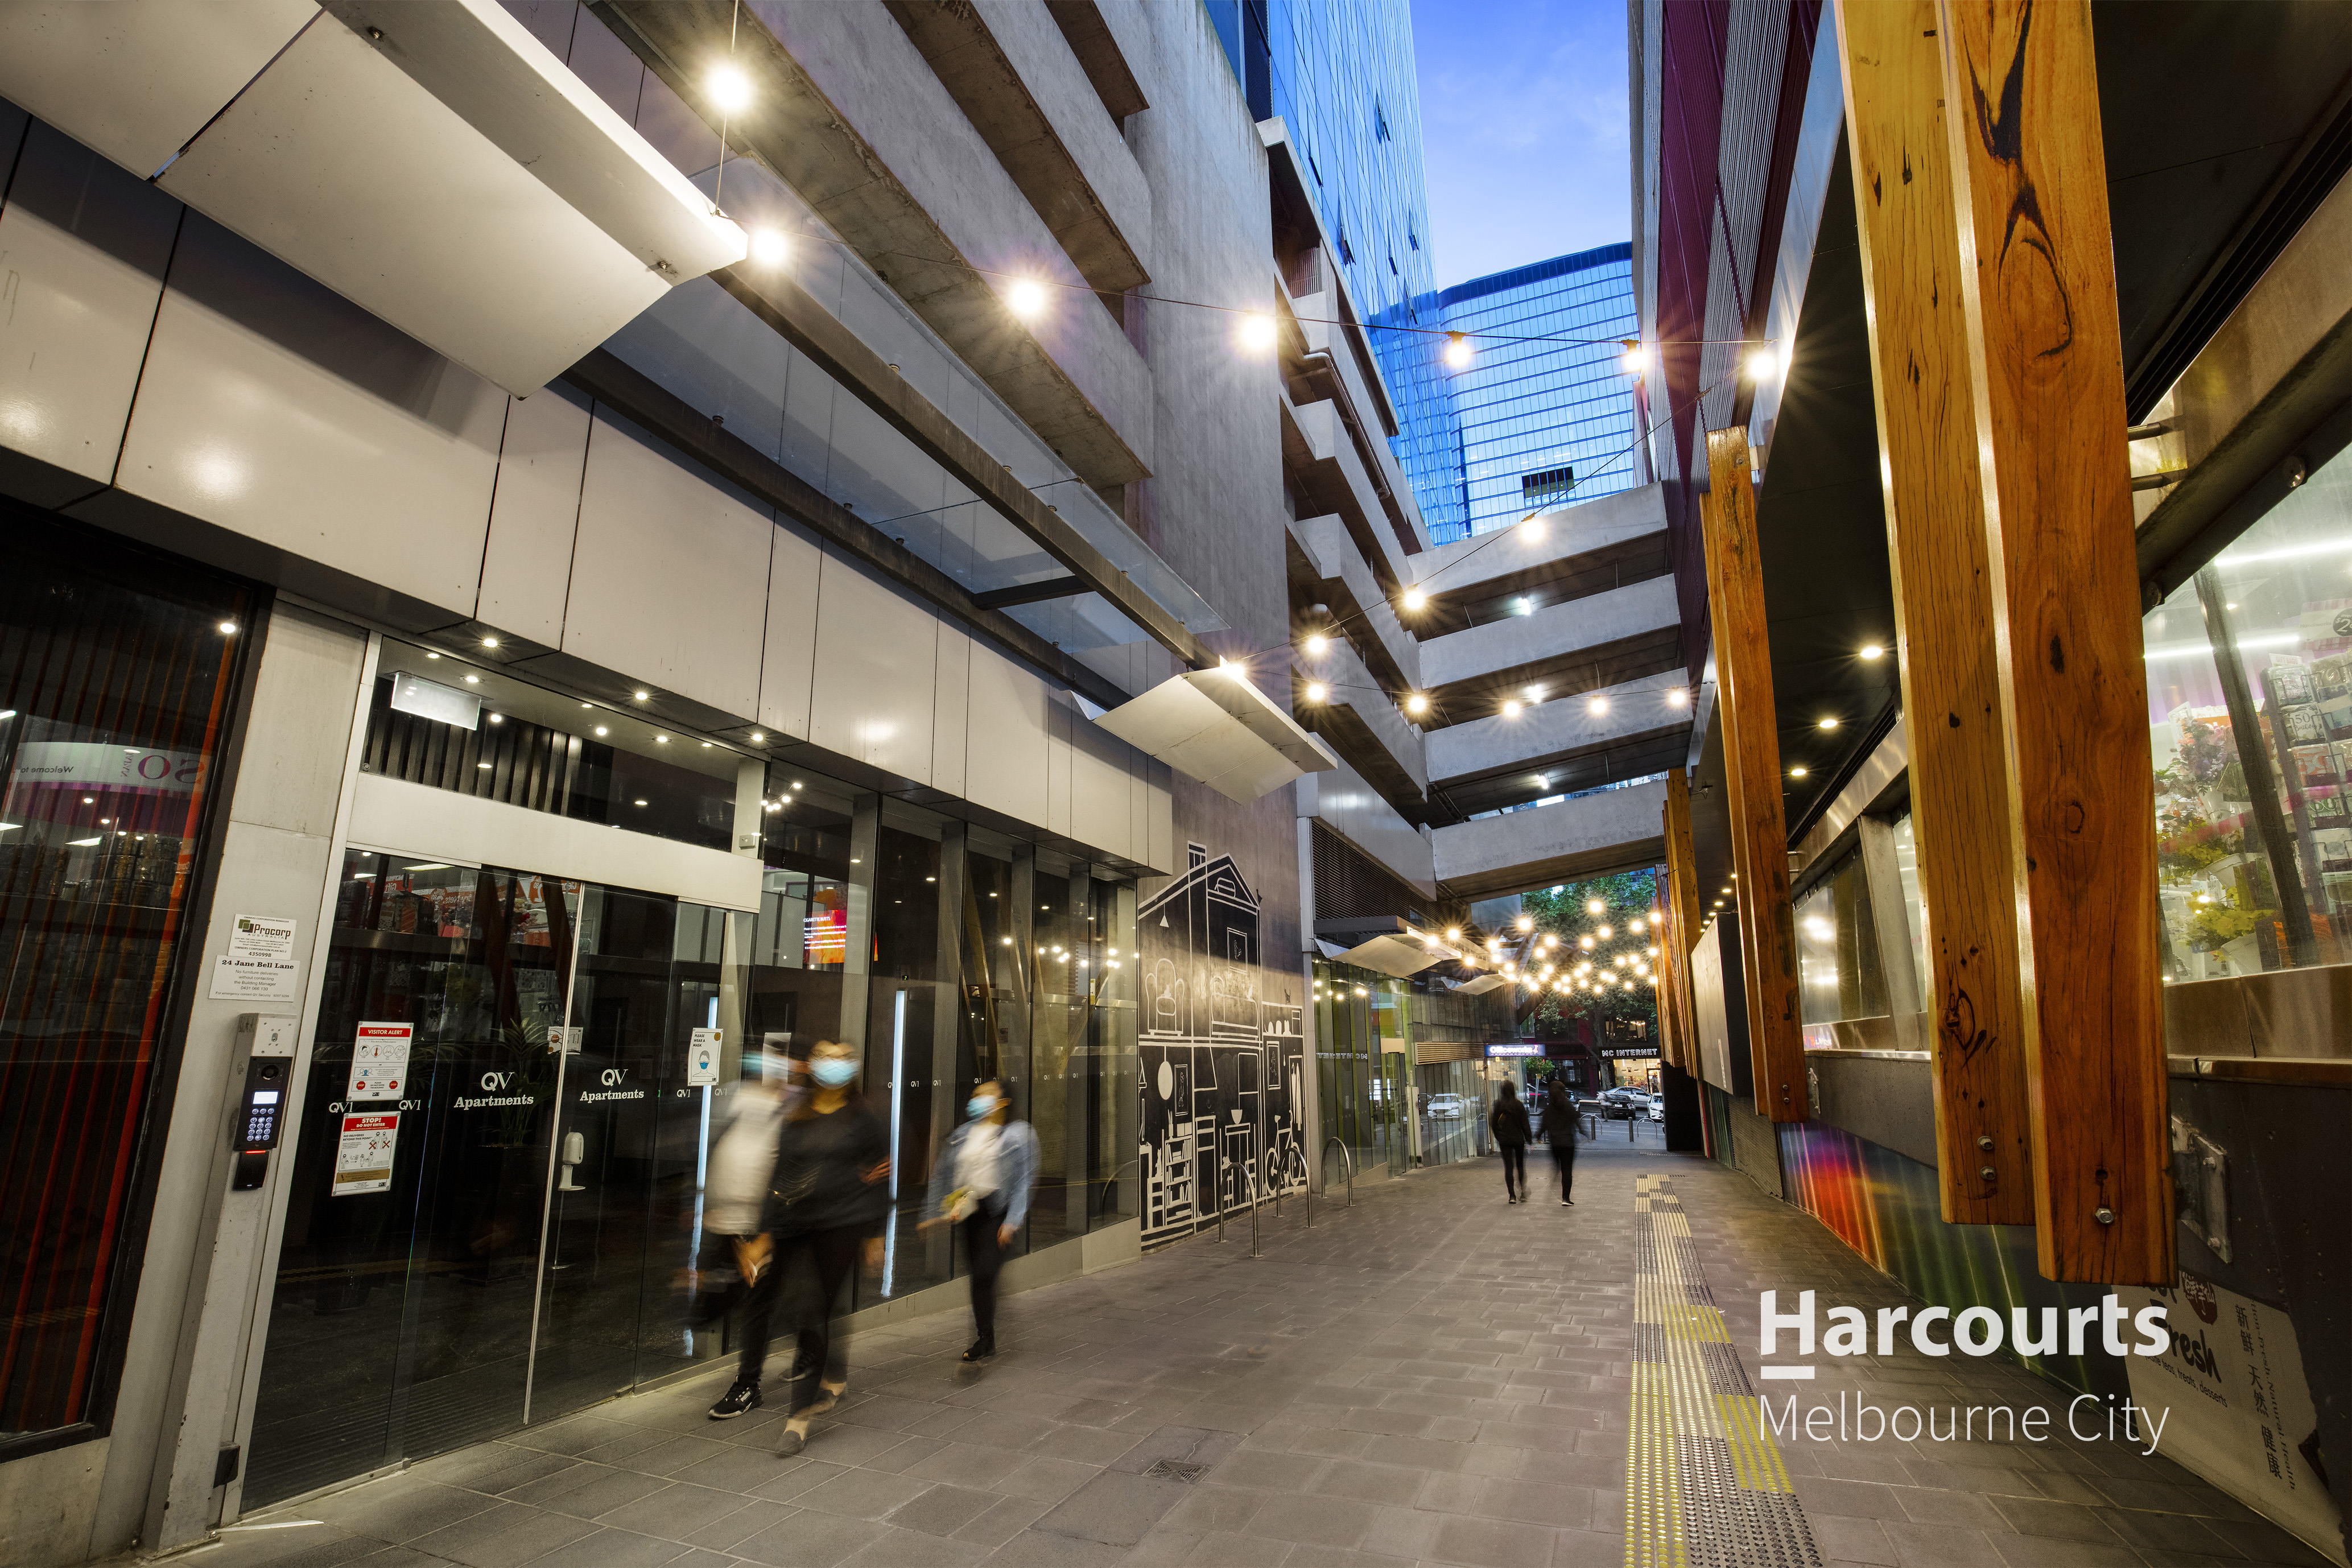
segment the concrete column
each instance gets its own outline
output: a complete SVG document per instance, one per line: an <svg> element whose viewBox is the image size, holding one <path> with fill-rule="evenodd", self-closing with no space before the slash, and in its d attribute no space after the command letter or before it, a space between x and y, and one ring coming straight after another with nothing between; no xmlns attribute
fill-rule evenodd
<svg viewBox="0 0 2352 1568"><path fill-rule="evenodd" d="M298 1106L317 1008L321 927L331 915L342 811L356 763L371 658L369 637L360 627L282 605L254 632L263 639L206 925L184 964L194 993L107 1465L89 1545L93 1557L137 1542L150 1553L200 1541L235 1506L238 1483L215 1484L222 1469L241 1465L247 1398L268 1330L264 1304L300 1119L289 1117L262 1188L231 1194L228 1130L243 1079L238 1016L254 1012L295 1017L292 1075ZM212 1000L203 978L242 914L295 918L301 1004Z"/></svg>

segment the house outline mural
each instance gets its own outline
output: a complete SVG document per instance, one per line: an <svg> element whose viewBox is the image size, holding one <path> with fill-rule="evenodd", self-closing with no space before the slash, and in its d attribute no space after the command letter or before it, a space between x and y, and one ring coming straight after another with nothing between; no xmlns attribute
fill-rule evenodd
<svg viewBox="0 0 2352 1568"><path fill-rule="evenodd" d="M1250 1203L1306 1185L1303 1017L1299 1004L1265 996L1269 976L1261 964L1260 900L1228 854L1212 858L1203 846L1191 844L1185 870L1139 908L1140 969L1139 1163L1142 1196L1142 1242L1148 1247L1175 1240Z"/></svg>

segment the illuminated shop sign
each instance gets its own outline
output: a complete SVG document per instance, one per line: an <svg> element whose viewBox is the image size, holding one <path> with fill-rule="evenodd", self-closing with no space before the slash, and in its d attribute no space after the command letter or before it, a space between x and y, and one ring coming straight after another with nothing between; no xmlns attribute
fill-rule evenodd
<svg viewBox="0 0 2352 1568"><path fill-rule="evenodd" d="M1541 1044L1527 1043L1489 1044L1486 1048L1487 1057L1491 1058L1539 1058L1545 1055L1545 1048Z"/></svg>

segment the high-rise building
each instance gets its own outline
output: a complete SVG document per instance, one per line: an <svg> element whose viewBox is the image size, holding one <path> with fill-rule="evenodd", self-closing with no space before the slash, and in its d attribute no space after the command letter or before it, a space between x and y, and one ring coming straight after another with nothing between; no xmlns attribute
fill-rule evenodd
<svg viewBox="0 0 2352 1568"><path fill-rule="evenodd" d="M1444 328L1470 338L1475 357L1450 379L1451 426L1459 434L1451 452L1430 441L1402 455L1433 539L1443 541L1507 526L1532 512L1609 495L1640 483L1632 378L1624 373L1622 342L1639 337L1629 244L1621 243L1555 258L1455 285L1437 296Z"/></svg>
<svg viewBox="0 0 2352 1568"><path fill-rule="evenodd" d="M1304 165L1305 187L1329 237L1329 256L1346 284L1347 307L1360 313L1396 416L1388 444L1409 476L1450 471L1458 453L1452 394L1441 356L1444 330L1434 279L1411 16L1405 0L1367 4L1295 4L1290 0L1210 0L1207 5L1256 120L1281 119ZM1423 510L1433 541L1440 544L1466 531L1451 512Z"/></svg>

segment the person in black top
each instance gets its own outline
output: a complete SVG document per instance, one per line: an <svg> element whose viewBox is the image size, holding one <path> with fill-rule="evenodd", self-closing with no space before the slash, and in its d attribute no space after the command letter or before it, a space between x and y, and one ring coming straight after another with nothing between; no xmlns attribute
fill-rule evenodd
<svg viewBox="0 0 2352 1568"><path fill-rule="evenodd" d="M1572 1205L1571 1187L1577 1131L1577 1114L1574 1101L1561 1077L1556 1074L1549 1079L1544 1113L1545 1131L1560 1183L1560 1201L1563 1206Z"/></svg>
<svg viewBox="0 0 2352 1568"><path fill-rule="evenodd" d="M1498 1097L1489 1116L1489 1126L1502 1156L1507 1201L1516 1205L1526 1201L1525 1152L1532 1138L1527 1107L1518 1098L1513 1084L1505 1079L1499 1086Z"/></svg>
<svg viewBox="0 0 2352 1568"><path fill-rule="evenodd" d="M889 1150L886 1132L855 1089L859 1071L856 1048L841 1041L819 1041L810 1055L811 1091L787 1112L782 1125L762 1235L747 1247L747 1255L774 1272L788 1291L795 1283L809 1288L810 1299L828 1305L835 1301L862 1249L868 1271L879 1270L882 1260L881 1227L888 1211ZM789 1457L803 1450L814 1417L835 1407L846 1381L824 1381L830 1358L830 1315L822 1310L808 1314L798 1331L802 1357L779 1453ZM767 1350L764 1342L745 1348L745 1365L761 1365Z"/></svg>

